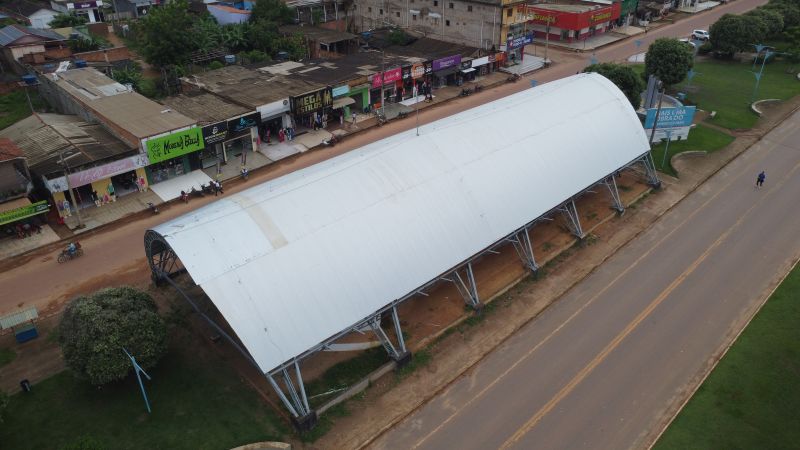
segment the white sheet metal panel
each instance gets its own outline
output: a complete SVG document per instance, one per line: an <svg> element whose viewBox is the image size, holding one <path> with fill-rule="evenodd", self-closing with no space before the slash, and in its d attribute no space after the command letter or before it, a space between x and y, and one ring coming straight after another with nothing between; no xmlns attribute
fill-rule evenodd
<svg viewBox="0 0 800 450"><path fill-rule="evenodd" d="M419 136L410 130L220 200L155 228L175 250L195 282L204 289L265 373L364 318L477 253L648 151L647 137L627 98L610 82L598 74L582 74L539 86L426 125Z"/></svg>

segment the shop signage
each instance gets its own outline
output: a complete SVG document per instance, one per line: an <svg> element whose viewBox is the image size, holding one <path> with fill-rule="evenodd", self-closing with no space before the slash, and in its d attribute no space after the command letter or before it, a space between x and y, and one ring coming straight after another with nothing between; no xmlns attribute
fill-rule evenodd
<svg viewBox="0 0 800 450"><path fill-rule="evenodd" d="M465 70L471 68L472 59L468 61L462 61L461 64L461 70Z"/></svg>
<svg viewBox="0 0 800 450"><path fill-rule="evenodd" d="M149 165L147 155L139 154L102 165L70 174L69 177L70 187L74 188L89 184L93 182L131 171ZM63 189L66 190L66 185Z"/></svg>
<svg viewBox="0 0 800 450"><path fill-rule="evenodd" d="M88 9L95 8L99 7L103 5L102 1L87 1L89 2L69 3L67 5L68 9Z"/></svg>
<svg viewBox="0 0 800 450"><path fill-rule="evenodd" d="M261 119L268 119L273 117L284 113L290 111L289 103L290 104L289 97L281 100L264 105L258 107L257 109L261 115Z"/></svg>
<svg viewBox="0 0 800 450"><path fill-rule="evenodd" d="M411 76L413 79L417 79L423 77L425 73L425 65L421 63L414 63L410 68Z"/></svg>
<svg viewBox="0 0 800 450"><path fill-rule="evenodd" d="M488 64L490 61L490 57L492 57L492 60L494 55L489 55L491 56L487 56L480 58L475 59L471 61L471 67L474 68L484 65Z"/></svg>
<svg viewBox="0 0 800 450"><path fill-rule="evenodd" d="M696 106L682 106L684 107L666 108L662 108L658 114L657 129L682 127L691 126L696 110ZM644 128L652 130L656 115L657 108L650 108L647 112Z"/></svg>
<svg viewBox="0 0 800 450"><path fill-rule="evenodd" d="M207 147L214 144L218 143L223 142L227 140L228 130L226 122L220 122L205 126L202 129L202 134L205 146Z"/></svg>
<svg viewBox="0 0 800 450"><path fill-rule="evenodd" d="M612 15L611 11L603 11L605 12L601 12L593 14L589 17L589 22L593 24L601 22L608 21L611 19Z"/></svg>
<svg viewBox="0 0 800 450"><path fill-rule="evenodd" d="M200 150L204 149L204 144L201 127L194 127L189 129L177 132L164 136L148 139L146 142L147 155L151 164L167 160Z"/></svg>
<svg viewBox="0 0 800 450"><path fill-rule="evenodd" d="M530 34L513 38L507 40L507 50L511 50L519 48L529 44L533 42L533 35L531 32Z"/></svg>
<svg viewBox="0 0 800 450"><path fill-rule="evenodd" d="M540 13L534 13L533 15L529 16L532 21L538 22L546 24L551 24L556 22L557 17L553 15L544 14Z"/></svg>
<svg viewBox="0 0 800 450"><path fill-rule="evenodd" d="M333 97L338 97L343 96L349 93L350 91L350 86L348 85L341 85L343 86L339 86L332 89L332 93Z"/></svg>
<svg viewBox="0 0 800 450"><path fill-rule="evenodd" d="M437 71L453 67L459 67L461 60L461 55L455 55L439 59L433 61L432 66L433 71Z"/></svg>
<svg viewBox="0 0 800 450"><path fill-rule="evenodd" d="M260 121L260 113L254 112L238 118L227 121L227 138L228 140L241 137L250 133L250 129L259 125Z"/></svg>
<svg viewBox="0 0 800 450"><path fill-rule="evenodd" d="M407 80L411 79L411 65L402 67L402 78L403 80Z"/></svg>
<svg viewBox="0 0 800 450"><path fill-rule="evenodd" d="M292 110L295 115L306 115L321 109L327 108L332 106L333 100L332 88L327 87L316 91L295 97L292 97Z"/></svg>
<svg viewBox="0 0 800 450"><path fill-rule="evenodd" d="M402 69L398 67L398 68L383 72L383 82L384 86L395 82L402 79ZM372 85L373 88L377 88L381 87L381 73L379 72L373 76Z"/></svg>
<svg viewBox="0 0 800 450"><path fill-rule="evenodd" d="M9 223L29 217L49 211L49 203L46 201L41 201L0 213L0 226Z"/></svg>

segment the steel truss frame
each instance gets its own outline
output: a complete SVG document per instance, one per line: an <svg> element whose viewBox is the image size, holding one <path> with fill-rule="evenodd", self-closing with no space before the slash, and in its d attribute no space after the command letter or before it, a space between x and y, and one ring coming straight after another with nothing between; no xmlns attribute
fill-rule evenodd
<svg viewBox="0 0 800 450"><path fill-rule="evenodd" d="M409 360L411 355L404 342L397 307L403 302L416 295L428 296L425 291L435 284L444 281L454 283L468 305L480 311L481 305L472 264L486 253L498 253L496 249L508 243L512 243L524 266L536 273L539 268L534 256L530 229L541 220L552 220L549 216L560 211L565 214L574 234L580 238L584 236L574 201L599 183L607 186L611 194L613 207L619 211L625 211L612 173L588 187L551 210L529 222L475 255L396 300L392 301L380 309L266 373L267 379L291 415L298 429L310 429L317 422L316 412L309 406L299 365L304 359L322 350L351 332L373 331L391 358L399 363ZM246 350L209 317L201 311L188 295L171 278L186 269L173 270L177 264L177 256L163 237L150 229L145 235L145 247L154 281L160 285L165 281L173 286L212 327L223 336L249 361L260 371L260 367ZM614 172L630 169L643 174L649 185L660 186L649 151ZM388 311L391 315L397 343L393 343L381 326L381 319ZM635 169L636 164L641 164L645 169L641 173ZM295 375L292 379L291 370Z"/></svg>

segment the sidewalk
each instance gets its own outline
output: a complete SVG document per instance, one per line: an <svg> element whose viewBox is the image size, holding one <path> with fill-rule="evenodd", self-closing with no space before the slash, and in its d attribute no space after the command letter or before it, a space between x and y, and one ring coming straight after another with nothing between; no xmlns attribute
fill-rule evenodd
<svg viewBox="0 0 800 450"><path fill-rule="evenodd" d="M89 206L85 207L80 210L81 216L85 227L78 229L78 219L77 214L73 213L70 217L66 217L64 221L68 228L76 234L82 233L106 224L119 220L128 215L136 213L147 209L147 203L161 204L161 200L151 189L146 192L135 192L118 198L116 202L112 202L99 207L93 206Z"/></svg>
<svg viewBox="0 0 800 450"><path fill-rule="evenodd" d="M60 237L56 234L50 226L45 224L41 226L41 233L37 234L33 234L29 237L20 239L15 237L9 237L3 238L0 242L0 260L21 254L34 249L59 241Z"/></svg>
<svg viewBox="0 0 800 450"><path fill-rule="evenodd" d="M707 10L712 9L717 6L721 4L721 2L715 1L705 1L707 2L702 2L695 4L695 6L686 7L682 7L677 9L678 11L691 14L695 14Z"/></svg>

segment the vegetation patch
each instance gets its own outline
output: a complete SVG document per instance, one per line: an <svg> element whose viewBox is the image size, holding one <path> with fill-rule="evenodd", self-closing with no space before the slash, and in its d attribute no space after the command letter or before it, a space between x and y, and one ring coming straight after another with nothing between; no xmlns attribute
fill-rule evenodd
<svg viewBox="0 0 800 450"><path fill-rule="evenodd" d="M4 366L12 362L16 357L16 353L12 349L4 348L0 348L0 367Z"/></svg>
<svg viewBox="0 0 800 450"><path fill-rule="evenodd" d="M698 123L695 128L690 131L688 139L679 141L671 141L669 144L669 153L665 161L666 142L663 142L657 145L653 146L652 153L653 159L657 169L672 176L678 176L677 172L671 165L670 158L677 154L688 151L704 151L710 153L724 148L734 140L733 136Z"/></svg>
<svg viewBox="0 0 800 450"><path fill-rule="evenodd" d="M26 98L24 90L18 90L8 94L0 95L0 123L0 129L3 129L31 115L31 111ZM29 93L34 109L40 112L44 107L45 103L39 96L37 90L31 89Z"/></svg>
<svg viewBox="0 0 800 450"><path fill-rule="evenodd" d="M656 444L655 450L699 448L734 449L756 448L763 449L795 448L800 440L800 429L797 425L797 412L800 408L800 344L796 333L800 326L800 304L797 300L800 293L800 266L796 266L774 293Z"/></svg>
<svg viewBox="0 0 800 450"><path fill-rule="evenodd" d="M387 353L381 345L367 350L350 359L337 363L325 371L321 377L305 384L307 394L310 406L314 409L327 402L333 396L359 382L372 372L379 368L388 361Z"/></svg>

